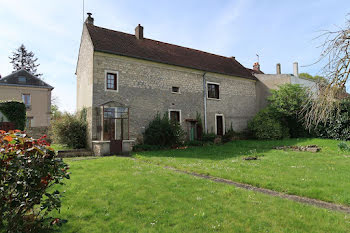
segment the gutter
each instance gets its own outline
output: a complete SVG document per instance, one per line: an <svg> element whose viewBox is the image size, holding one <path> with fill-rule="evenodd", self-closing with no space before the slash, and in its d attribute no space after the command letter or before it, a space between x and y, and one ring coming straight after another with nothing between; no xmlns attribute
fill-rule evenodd
<svg viewBox="0 0 350 233"><path fill-rule="evenodd" d="M206 91L207 93L206 88L206 77L205 79L206 72L204 72L203 75L203 93L204 109L204 129L206 134L208 130L207 129L207 104Z"/></svg>

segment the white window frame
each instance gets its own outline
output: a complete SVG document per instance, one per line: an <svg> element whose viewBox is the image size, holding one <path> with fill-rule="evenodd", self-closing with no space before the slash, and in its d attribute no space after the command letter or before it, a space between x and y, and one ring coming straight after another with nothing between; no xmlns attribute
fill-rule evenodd
<svg viewBox="0 0 350 233"><path fill-rule="evenodd" d="M104 75L105 91L112 92L119 92L119 71L111 70L105 70ZM116 83L117 81L116 86L116 90L107 89L107 74L109 73L116 74L116 80L117 78Z"/></svg>
<svg viewBox="0 0 350 233"><path fill-rule="evenodd" d="M174 94L181 94L180 87L178 86L172 86L171 89L171 93ZM177 87L179 91L178 92L174 92L172 89L174 88L172 87Z"/></svg>
<svg viewBox="0 0 350 233"><path fill-rule="evenodd" d="M226 131L225 124L225 119L224 114L215 114L215 133L217 136L217 116L222 116L223 122L223 134L224 136Z"/></svg>
<svg viewBox="0 0 350 233"><path fill-rule="evenodd" d="M26 106L26 108L30 108L32 104L31 103L31 94L26 93L22 93L21 95L22 99L22 101ZM28 107L24 101L24 96L27 95L29 96L29 104Z"/></svg>
<svg viewBox="0 0 350 233"><path fill-rule="evenodd" d="M169 121L171 119L170 116L171 116L170 112L173 111L179 112L179 123L181 126L182 122L182 115L181 110L177 109L168 109L168 115Z"/></svg>
<svg viewBox="0 0 350 233"><path fill-rule="evenodd" d="M207 99L213 100L221 100L221 96L220 91L221 93L220 88L220 83L213 82L209 81L207 81L206 84L206 95ZM218 99L216 98L210 98L208 95L208 84L214 84L219 86L219 97Z"/></svg>

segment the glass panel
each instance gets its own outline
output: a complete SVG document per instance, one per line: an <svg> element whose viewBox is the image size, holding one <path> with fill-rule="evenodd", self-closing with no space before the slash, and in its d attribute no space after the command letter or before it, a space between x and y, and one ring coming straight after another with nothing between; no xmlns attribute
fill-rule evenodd
<svg viewBox="0 0 350 233"><path fill-rule="evenodd" d="M128 108L122 107L118 107L117 110L117 116L115 117L120 118L128 118Z"/></svg>
<svg viewBox="0 0 350 233"><path fill-rule="evenodd" d="M104 111L104 118L107 119L111 118L115 118L115 108L105 108Z"/></svg>

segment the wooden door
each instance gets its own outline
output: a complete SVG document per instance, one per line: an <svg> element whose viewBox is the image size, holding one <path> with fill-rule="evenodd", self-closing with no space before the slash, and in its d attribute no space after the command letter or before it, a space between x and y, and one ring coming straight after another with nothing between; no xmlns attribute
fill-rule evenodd
<svg viewBox="0 0 350 233"><path fill-rule="evenodd" d="M219 115L216 116L217 133L218 136L223 136L223 116Z"/></svg>

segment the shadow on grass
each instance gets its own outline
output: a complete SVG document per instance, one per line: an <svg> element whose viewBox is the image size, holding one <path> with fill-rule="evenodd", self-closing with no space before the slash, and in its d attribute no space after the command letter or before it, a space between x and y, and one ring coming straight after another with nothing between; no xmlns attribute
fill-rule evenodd
<svg viewBox="0 0 350 233"><path fill-rule="evenodd" d="M186 149L182 149L160 150L154 151L134 152L133 155L139 155L145 157L165 157L184 158L203 159L216 160L220 160L242 156L258 155L258 156L268 152L279 146L292 146L298 144L304 144L312 140L311 138L300 138L296 139L291 139L263 141L261 140L239 140L230 142L225 144L215 145L208 145L201 147L190 147Z"/></svg>

